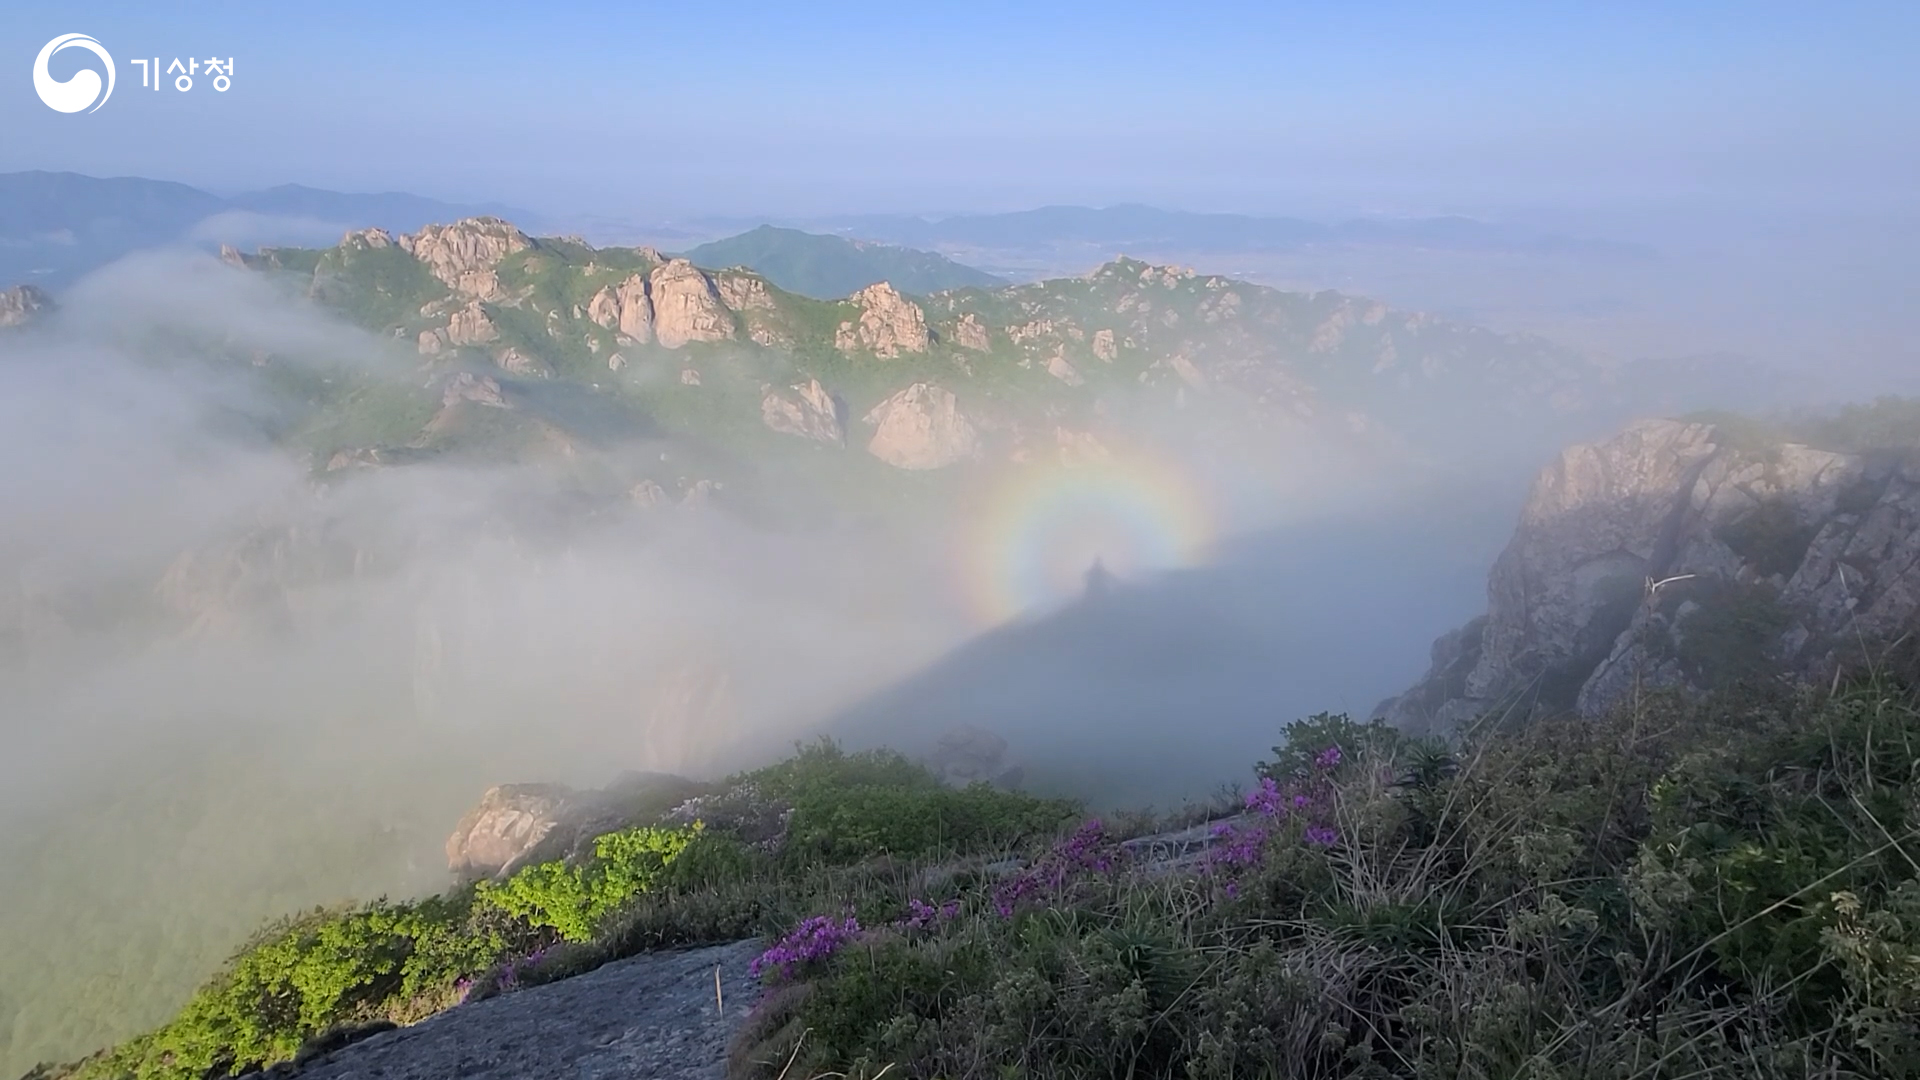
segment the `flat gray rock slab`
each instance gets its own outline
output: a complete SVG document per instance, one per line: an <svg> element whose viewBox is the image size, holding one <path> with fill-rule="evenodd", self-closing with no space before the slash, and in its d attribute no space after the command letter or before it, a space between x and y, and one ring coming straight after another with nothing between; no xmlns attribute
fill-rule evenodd
<svg viewBox="0 0 1920 1080"><path fill-rule="evenodd" d="M612 963L581 976L456 1007L417 1025L377 1035L307 1064L298 1074L300 1080L447 1080L472 1077L511 1080L715 1080L725 1077L726 1046L759 995L747 967L765 946L754 940L721 946L650 953ZM725 1015L716 1006L714 972L720 970Z"/></svg>

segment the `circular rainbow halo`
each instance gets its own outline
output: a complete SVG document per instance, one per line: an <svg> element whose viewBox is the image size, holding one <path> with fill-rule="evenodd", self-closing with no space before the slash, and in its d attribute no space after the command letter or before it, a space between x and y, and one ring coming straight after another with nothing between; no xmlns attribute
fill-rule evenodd
<svg viewBox="0 0 1920 1080"><path fill-rule="evenodd" d="M1088 572L1096 562L1118 577L1198 565L1208 557L1217 532L1214 512L1200 484L1176 464L1153 456L1116 454L1101 462L1070 466L1036 465L1012 469L997 478L971 521L960 531L967 603L985 622L997 623L1071 600L1084 592Z"/></svg>

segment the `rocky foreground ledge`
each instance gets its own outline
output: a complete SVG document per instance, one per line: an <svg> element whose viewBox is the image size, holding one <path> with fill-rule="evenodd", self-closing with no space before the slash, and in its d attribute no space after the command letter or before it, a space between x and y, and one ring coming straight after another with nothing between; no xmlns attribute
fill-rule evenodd
<svg viewBox="0 0 1920 1080"><path fill-rule="evenodd" d="M718 1080L726 1075L727 1045L758 997L748 966L764 946L753 940L719 946L649 953L614 962L583 975L459 1006L410 1027L388 1031L299 1064L268 1069L267 1076L322 1080L442 1080L482 1076L500 1080L629 1080Z"/></svg>

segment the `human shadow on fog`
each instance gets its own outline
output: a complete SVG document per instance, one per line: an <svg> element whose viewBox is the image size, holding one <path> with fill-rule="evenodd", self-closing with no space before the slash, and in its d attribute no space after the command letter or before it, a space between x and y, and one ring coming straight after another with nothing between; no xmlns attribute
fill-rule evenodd
<svg viewBox="0 0 1920 1080"><path fill-rule="evenodd" d="M1324 710L1366 717L1381 700L1406 688L1426 669L1432 639L1484 610L1486 572L1511 530L1520 499L1518 490L1443 499L1413 509L1350 515L1249 535L1229 544L1207 567L1113 580L1054 610L1013 621L976 637L915 674L836 713L823 729L855 747L882 744L922 754L944 733L969 724L1001 735L1031 790L1085 797L1095 806L1173 805L1250 777L1249 767L1277 742L1285 723Z"/></svg>

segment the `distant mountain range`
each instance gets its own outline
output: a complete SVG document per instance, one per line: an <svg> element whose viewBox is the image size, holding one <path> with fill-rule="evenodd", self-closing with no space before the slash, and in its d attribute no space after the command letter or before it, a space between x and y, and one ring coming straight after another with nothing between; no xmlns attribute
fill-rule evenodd
<svg viewBox="0 0 1920 1080"><path fill-rule="evenodd" d="M1460 216L1357 218L1331 223L1294 218L1165 210L1135 203L1108 207L1052 206L1017 212L944 216L872 215L821 219L804 223L809 227L914 247L1016 250L1065 246L1087 246L1117 252L1259 253L1306 250L1318 246L1383 246L1455 251L1493 251L1541 254L1573 254L1635 259L1655 258L1656 252L1645 246L1569 236Z"/></svg>
<svg viewBox="0 0 1920 1080"><path fill-rule="evenodd" d="M1020 285L914 292L878 283L827 300L805 295L740 262L779 255L806 271L808 254L882 256L912 267L971 277L967 268L918 253L765 229L694 252L694 262L645 248L593 247L573 237L537 238L498 218L478 218L401 235L363 229L333 246L226 255L388 339L411 343L421 368L404 385L375 391L341 380L288 414L307 413L286 435L325 469L400 464L432 457L564 458L639 437L678 439L720 454L703 477L739 493L751 486L749 461L809 462L808 472L870 476L876 463L907 472L964 471L969 463L1105 460L1148 426L1202 454L1239 457L1284 432L1352 447L1359 455L1458 452L1487 439L1548 443L1571 431L1601 428L1667 394L1683 405L1723 399L1720 378L1694 379L1677 363L1652 387L1541 338L1497 332L1334 292L1285 292L1182 268L1117 258L1086 274ZM684 453L657 475L636 472L617 485L655 498L684 498L697 475ZM818 291L831 295L861 276L851 275Z"/></svg>
<svg viewBox="0 0 1920 1080"><path fill-rule="evenodd" d="M764 225L738 235L698 246L685 253L696 265L711 267L746 266L787 291L819 299L837 299L884 280L906 293L925 294L966 287L995 288L1009 283L1005 280L928 251Z"/></svg>
<svg viewBox="0 0 1920 1080"><path fill-rule="evenodd" d="M289 184L225 198L184 184L135 177L97 178L69 172L32 171L0 175L0 286L27 282L54 287L135 249L189 239L197 227L222 215L232 215L198 238L211 241L233 238L261 242L286 242L300 234L374 226L408 232L426 224L482 214L506 214L524 220L532 215L499 205L458 205L404 193L348 194ZM254 214L305 223L263 227Z"/></svg>
<svg viewBox="0 0 1920 1080"><path fill-rule="evenodd" d="M963 263L1020 267L1032 261L1019 256L1050 253L1038 266L1094 266L1122 253L1177 258L1192 255L1267 254L1359 249L1560 255L1620 260L1655 259L1652 248L1461 217L1358 218L1328 223L1297 218L1179 211L1125 203L1111 207L1049 206L1019 212L939 216L859 215L766 223L764 219L708 220L691 238L744 228L741 234L700 244L688 253L700 266L748 266L786 290L818 298L837 298L884 279L903 291L921 294L968 286L995 287L1005 280ZM53 288L134 249L185 240L243 246L325 244L347 229L378 227L399 235L430 223L492 215L540 226L539 216L499 204L460 205L406 193L349 194L291 184L225 197L179 183L133 177L97 178L74 173L35 171L0 175L0 286L27 282ZM621 232L653 233L664 239L677 230L634 226Z"/></svg>

